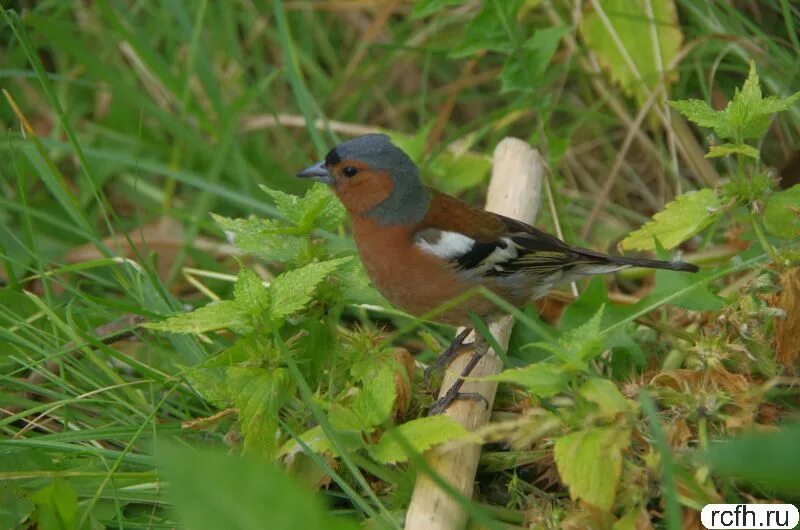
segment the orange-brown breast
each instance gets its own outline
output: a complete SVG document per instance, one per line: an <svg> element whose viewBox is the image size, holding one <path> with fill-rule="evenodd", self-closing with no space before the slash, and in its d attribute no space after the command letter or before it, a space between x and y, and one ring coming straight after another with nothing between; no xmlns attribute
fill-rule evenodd
<svg viewBox="0 0 800 530"><path fill-rule="evenodd" d="M376 288L393 304L413 315L420 316L465 293L475 286L458 278L443 260L420 249L413 243L413 228L406 226L381 227L371 219L355 215L353 219L354 237L365 269ZM469 310L482 315L492 311L491 304L477 295L467 303L460 303L455 307L432 317L433 320L455 325L469 325Z"/></svg>

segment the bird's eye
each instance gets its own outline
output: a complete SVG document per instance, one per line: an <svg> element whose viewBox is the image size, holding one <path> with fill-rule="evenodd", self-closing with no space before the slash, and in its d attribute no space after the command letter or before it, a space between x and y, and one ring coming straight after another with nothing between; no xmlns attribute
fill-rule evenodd
<svg viewBox="0 0 800 530"><path fill-rule="evenodd" d="M351 166L347 166L343 168L342 172L344 176L348 177L352 177L356 175L358 171L359 170L355 167Z"/></svg>

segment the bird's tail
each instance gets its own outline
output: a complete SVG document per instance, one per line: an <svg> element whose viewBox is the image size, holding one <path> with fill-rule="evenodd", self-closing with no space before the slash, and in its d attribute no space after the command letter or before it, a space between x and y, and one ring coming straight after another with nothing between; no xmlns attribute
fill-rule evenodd
<svg viewBox="0 0 800 530"><path fill-rule="evenodd" d="M654 260L642 258L634 258L611 256L584 249L575 249L571 249L584 258L588 258L587 262L584 266L586 271L582 273L594 274L610 272L621 269L631 267L639 267L661 269L694 273L700 271L697 266L689 263L678 261L668 261Z"/></svg>
<svg viewBox="0 0 800 530"><path fill-rule="evenodd" d="M670 270L696 273L700 270L696 265L679 261L665 261L640 258L632 258L607 256L608 261L615 264L630 266Z"/></svg>

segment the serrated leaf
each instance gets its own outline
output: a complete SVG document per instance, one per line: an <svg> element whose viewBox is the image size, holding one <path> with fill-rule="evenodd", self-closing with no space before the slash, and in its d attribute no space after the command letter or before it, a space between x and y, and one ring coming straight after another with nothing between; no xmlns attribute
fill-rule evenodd
<svg viewBox="0 0 800 530"><path fill-rule="evenodd" d="M482 443L482 439L474 433L469 431L450 416L438 415L413 420L384 433L378 443L370 447L369 451L373 458L383 463L394 463L407 461L409 456L397 438L402 437L411 448L420 453L440 444L456 441L475 443Z"/></svg>
<svg viewBox="0 0 800 530"><path fill-rule="evenodd" d="M270 316L274 319L285 317L303 308L311 300L313 292L321 282L341 265L349 261L352 257L345 257L314 263L284 273L275 278L269 287L270 299Z"/></svg>
<svg viewBox="0 0 800 530"><path fill-rule="evenodd" d="M244 267L239 273L234 288L234 300L244 309L256 314L263 312L269 307L269 291L264 285L260 277L253 271Z"/></svg>
<svg viewBox="0 0 800 530"><path fill-rule="evenodd" d="M709 128L726 127L728 124L723 112L714 110L709 104L704 101L696 99L686 99L688 100L668 101L669 105L676 109L688 119L698 125ZM717 133L722 137L728 138L727 136Z"/></svg>
<svg viewBox="0 0 800 530"><path fill-rule="evenodd" d="M704 102L697 100L674 101L669 103L692 121L703 127L711 127L720 138L733 141L736 146L746 146L738 153L755 158L752 149L742 143L747 139L760 139L766 132L772 120L773 115L789 108L800 99L800 92L795 93L786 98L771 97L763 98L755 63L751 61L748 75L741 90L736 89L732 99L723 111L714 111ZM712 147L709 156L722 156L711 154L717 152L724 152Z"/></svg>
<svg viewBox="0 0 800 530"><path fill-rule="evenodd" d="M614 382L610 380L596 377L591 377L580 388L579 393L584 399L597 405L604 416L613 417L619 414L628 414L636 409L636 404L632 401L624 397Z"/></svg>
<svg viewBox="0 0 800 530"><path fill-rule="evenodd" d="M145 323L143 326L150 329L175 333L181 333L196 334L223 329L231 329L243 333L252 329L252 314L235 301L230 300L212 302L189 313L178 314L160 322Z"/></svg>
<svg viewBox="0 0 800 530"><path fill-rule="evenodd" d="M768 200L764 214L764 221L766 229L772 234L781 238L788 239L793 239L800 238L800 183L790 188L773 194Z"/></svg>
<svg viewBox="0 0 800 530"><path fill-rule="evenodd" d="M390 417L396 396L395 375L395 366L391 364L376 366L370 377L365 377L357 394L347 404L337 404L331 407L330 421L334 428L341 430L358 431L370 431L383 423Z"/></svg>
<svg viewBox="0 0 800 530"><path fill-rule="evenodd" d="M758 149L746 144L737 144L725 143L727 144L712 145L706 155L706 158L714 158L727 156L733 154L739 154L750 157L750 158L759 159L760 155Z"/></svg>
<svg viewBox="0 0 800 530"><path fill-rule="evenodd" d="M498 374L481 378L482 380L503 382L515 384L525 388L534 395L545 398L558 394L566 388L570 380L569 375L563 371L562 367L554 364L543 362L539 362L520 368L507 369Z"/></svg>
<svg viewBox="0 0 800 530"><path fill-rule="evenodd" d="M274 459L277 447L278 412L284 403L294 395L294 383L287 369L283 368L260 368L236 366L227 369L227 384L234 404L239 410L239 422L244 440L244 449L246 453L257 454L268 460Z"/></svg>
<svg viewBox="0 0 800 530"><path fill-rule="evenodd" d="M659 72L658 64L664 69L673 61L681 47L683 36L680 27L674 2L670 0L661 0L648 3L628 0L599 0L604 16L593 9L581 19L579 30L588 47L595 53L610 76L629 95L634 96L641 104L648 98L647 92L655 89L663 81L670 85L677 79L677 72ZM652 7L652 15L648 13L647 5ZM610 23L613 33L606 26L605 22ZM625 54L618 48L619 43L624 48ZM657 45L652 41L655 34ZM631 68L630 61L635 67L635 71Z"/></svg>
<svg viewBox="0 0 800 530"><path fill-rule="evenodd" d="M673 248L698 233L712 222L721 212L721 204L715 191L707 188L682 194L666 205L664 210L654 215L653 219L637 230L628 235L621 243L622 248L628 250L655 250L655 238L667 249Z"/></svg>
<svg viewBox="0 0 800 530"><path fill-rule="evenodd" d="M488 50L508 53L513 50L515 37L513 34L516 30L516 14L522 4L522 0L488 0L483 2L482 10L469 22L464 30L464 36L462 42L450 55L456 59L470 55L482 50Z"/></svg>
<svg viewBox="0 0 800 530"><path fill-rule="evenodd" d="M536 29L533 36L512 53L506 61L500 76L502 92L516 91L527 92L534 92L541 84L542 77L554 54L561 40L571 30L567 25Z"/></svg>
<svg viewBox="0 0 800 530"><path fill-rule="evenodd" d="M333 230L340 226L344 218L344 209L340 202L335 198L327 185L320 183L316 183L301 197L263 186L260 188L269 195L282 215L291 223L298 227L301 233L307 233L316 228L327 230Z"/></svg>
<svg viewBox="0 0 800 530"><path fill-rule="evenodd" d="M217 224L231 236L236 246L246 253L269 261L294 262L306 251L308 245L306 236L301 237L287 233L287 229L275 221L257 218L239 219L233 219L211 214Z"/></svg>
<svg viewBox="0 0 800 530"><path fill-rule="evenodd" d="M580 499L604 511L610 511L614 503L615 494L622 468L623 453L630 445L631 429L613 425L578 431L556 439L554 445L554 454L559 474L562 480L569 488L571 498L575 500Z"/></svg>
<svg viewBox="0 0 800 530"><path fill-rule="evenodd" d="M576 361L587 361L597 356L605 349L604 338L600 331L604 313L605 305L601 305L593 317L580 326L567 331L559 340L560 346L569 354L570 358Z"/></svg>

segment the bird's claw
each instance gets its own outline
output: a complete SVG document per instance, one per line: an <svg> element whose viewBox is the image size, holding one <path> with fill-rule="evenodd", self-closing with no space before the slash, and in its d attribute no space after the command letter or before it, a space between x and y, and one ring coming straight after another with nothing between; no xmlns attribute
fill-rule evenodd
<svg viewBox="0 0 800 530"><path fill-rule="evenodd" d="M440 414L444 412L451 406L453 402L460 399L465 400L482 401L487 409L489 408L489 403L487 398L480 393L476 392L459 392L457 388L453 387L444 394L444 395L432 403L429 409L428 415L432 416Z"/></svg>
<svg viewBox="0 0 800 530"><path fill-rule="evenodd" d="M474 347L475 343L465 343L463 342L472 330L470 329L465 329L458 335L455 338L449 346L437 357L435 361L426 368L424 372L424 380L425 386L428 386L433 373L442 371L461 353L466 349Z"/></svg>

